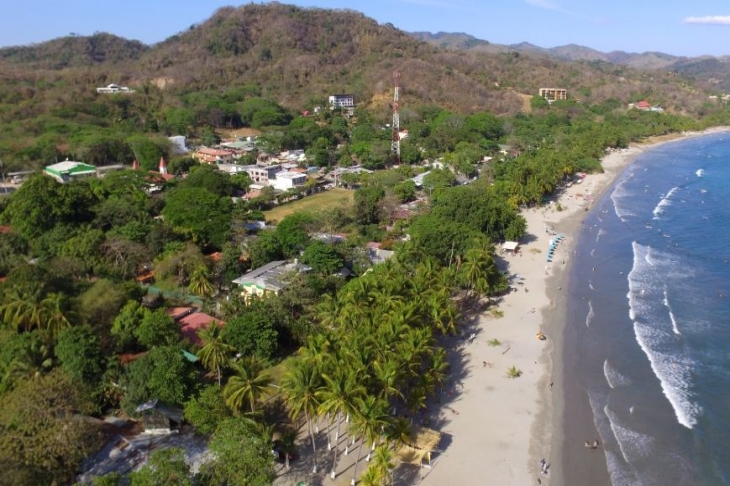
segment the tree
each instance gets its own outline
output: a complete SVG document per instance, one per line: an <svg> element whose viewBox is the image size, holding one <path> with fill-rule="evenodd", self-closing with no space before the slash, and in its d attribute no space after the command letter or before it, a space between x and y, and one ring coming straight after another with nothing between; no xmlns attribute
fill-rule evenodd
<svg viewBox="0 0 730 486"><path fill-rule="evenodd" d="M356 482L358 468L362 450L363 447L368 447L371 443L374 447L380 435L384 430L388 420L387 411L387 403L377 397L372 395L368 395L363 398L358 397L356 400L356 411L353 418L353 424L352 429L354 433L361 436L362 444L358 449L358 453L353 473L351 485L354 486Z"/></svg>
<svg viewBox="0 0 730 486"><path fill-rule="evenodd" d="M191 236L193 241L201 247L211 246L215 248L221 248L228 234L231 220L232 206L231 198L221 197L204 188L192 187L183 187L170 192L165 198L165 205L163 212L166 221L174 227L180 233Z"/></svg>
<svg viewBox="0 0 730 486"><path fill-rule="evenodd" d="M180 340L181 336L180 330L178 324L166 313L164 309L159 309L153 312L145 309L144 316L139 325L133 332L139 343L149 349L158 346L167 346L175 344Z"/></svg>
<svg viewBox="0 0 730 486"><path fill-rule="evenodd" d="M164 252L155 262L156 276L160 279L173 279L174 283L180 286L188 285L193 274L197 270L206 265L205 259L199 248L192 243L173 242L166 245Z"/></svg>
<svg viewBox="0 0 730 486"><path fill-rule="evenodd" d="M271 379L268 373L264 371L260 362L254 358L244 360L241 364L233 364L231 368L234 374L229 378L223 392L226 402L230 409L237 413L242 411L245 405L250 409L251 414L255 414L256 410L256 403L265 392L270 384Z"/></svg>
<svg viewBox="0 0 730 486"><path fill-rule="evenodd" d="M220 197L233 196L233 184L229 175L217 169L215 165L204 164L192 167L190 174L182 181L182 187L191 188L202 188Z"/></svg>
<svg viewBox="0 0 730 486"><path fill-rule="evenodd" d="M209 297L214 294L215 288L210 280L210 272L207 267L207 266L203 265L194 270L190 278L190 282L187 289L194 294L203 297Z"/></svg>
<svg viewBox="0 0 730 486"><path fill-rule="evenodd" d="M385 197L385 193L382 187L374 186L360 188L355 192L354 203L355 218L358 224L365 225L376 224L380 222L380 201Z"/></svg>
<svg viewBox="0 0 730 486"><path fill-rule="evenodd" d="M290 416L293 420L297 420L303 414L312 446L314 461L313 473L317 474L317 452L312 422L318 414L319 403L318 393L323 384L320 374L311 362L299 360L292 362L282 380L281 388L284 393Z"/></svg>
<svg viewBox="0 0 730 486"><path fill-rule="evenodd" d="M240 418L230 418L221 423L211 439L209 446L214 455L215 459L204 467L202 474L208 484L226 484L230 486L266 486L272 484L276 475L274 469L273 457L271 453L271 437L264 437L250 422Z"/></svg>
<svg viewBox="0 0 730 486"><path fill-rule="evenodd" d="M84 388L60 371L54 371L35 380L26 381L12 391L5 394L0 402L0 455L5 465L4 474L20 471L24 476L36 478L31 484L57 484L71 482L82 461L102 443L99 429L81 415L90 411L91 405Z"/></svg>
<svg viewBox="0 0 730 486"><path fill-rule="evenodd" d="M99 382L104 368L104 364L100 341L89 325L65 328L59 333L55 353L61 363L62 368L77 382L92 385Z"/></svg>
<svg viewBox="0 0 730 486"><path fill-rule="evenodd" d="M336 476L336 471L339 433L342 420L345 416L353 415L355 412L356 400L365 393L365 389L358 381L356 375L343 367L339 367L332 376L323 374L326 386L319 390L320 409L320 413L339 417L335 439L332 468L330 474L333 480Z"/></svg>
<svg viewBox="0 0 730 486"><path fill-rule="evenodd" d="M230 410L226 405L220 388L214 385L210 385L203 388L197 396L192 398L185 404L184 413L185 420L195 427L200 433L207 434L213 433L222 421L232 416Z"/></svg>
<svg viewBox="0 0 730 486"><path fill-rule="evenodd" d="M169 447L164 449L158 450L152 453L147 464L139 470L132 472L129 476L131 486L193 486L192 474L189 467L185 461L185 452L182 448Z"/></svg>
<svg viewBox="0 0 730 486"><path fill-rule="evenodd" d="M244 356L254 356L262 360L269 360L277 348L278 338L278 333L276 329L276 322L272 313L263 303L254 302L242 314L228 321L226 325L221 332L221 336L224 342L232 347Z"/></svg>
<svg viewBox="0 0 730 486"><path fill-rule="evenodd" d="M141 323L146 313L146 309L141 306L137 301L130 300L123 307L115 319L111 329L111 333L116 342L116 348L118 352L131 351L135 346L136 341L135 332Z"/></svg>
<svg viewBox="0 0 730 486"><path fill-rule="evenodd" d="M208 370L217 374L218 387L221 387L222 370L228 367L230 363L230 356L236 351L234 347L224 342L221 331L222 328L215 322L206 329L202 329L198 332L198 336L203 343L203 347L199 350L197 354L201 361L201 364Z"/></svg>
<svg viewBox="0 0 730 486"><path fill-rule="evenodd" d="M183 405L197 383L197 375L193 366L183 355L182 349L176 347L166 346L154 348L147 354L129 364L121 380L125 393L122 407L127 413L132 414L138 405L153 399L157 399L172 405Z"/></svg>
<svg viewBox="0 0 730 486"><path fill-rule="evenodd" d="M302 255L301 261L309 266L316 272L326 275L331 275L339 271L344 266L344 259L333 247L333 246L318 240L314 240L307 246Z"/></svg>
<svg viewBox="0 0 730 486"><path fill-rule="evenodd" d="M407 180L393 187L393 191L398 198L401 203L409 202L414 200L416 196L416 186L415 182L411 180Z"/></svg>
<svg viewBox="0 0 730 486"><path fill-rule="evenodd" d="M124 287L120 284L107 279L99 279L87 290L81 294L80 299L81 306L80 313L86 323L90 324L95 329L107 333L113 324L115 318L126 301L128 297Z"/></svg>

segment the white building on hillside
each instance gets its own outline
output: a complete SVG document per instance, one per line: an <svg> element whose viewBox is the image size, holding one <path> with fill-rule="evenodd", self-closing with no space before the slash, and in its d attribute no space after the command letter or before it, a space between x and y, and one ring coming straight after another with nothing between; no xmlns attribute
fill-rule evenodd
<svg viewBox="0 0 730 486"><path fill-rule="evenodd" d="M295 187L304 185L307 179L307 175L302 173L292 172L280 172L276 174L276 178L270 183L276 190L286 191Z"/></svg>

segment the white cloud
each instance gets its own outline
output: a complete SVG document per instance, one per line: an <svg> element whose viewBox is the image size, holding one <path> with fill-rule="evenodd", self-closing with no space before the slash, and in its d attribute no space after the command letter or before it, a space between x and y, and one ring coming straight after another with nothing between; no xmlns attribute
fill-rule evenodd
<svg viewBox="0 0 730 486"><path fill-rule="evenodd" d="M717 25L730 25L730 16L704 16L700 17L688 17L683 20L682 23L691 24Z"/></svg>

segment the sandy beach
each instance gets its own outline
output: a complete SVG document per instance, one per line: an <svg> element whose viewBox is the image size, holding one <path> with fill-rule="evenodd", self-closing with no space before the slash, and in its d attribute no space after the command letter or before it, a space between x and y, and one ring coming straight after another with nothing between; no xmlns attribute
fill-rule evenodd
<svg viewBox="0 0 730 486"><path fill-rule="evenodd" d="M568 284L567 278L580 225L594 201L600 198L626 166L639 154L661 143L727 130L720 128L698 133L694 132L661 137L608 154L602 159L603 173L587 175L580 184L573 184L548 206L523 212L528 224L526 237L521 241L519 255L500 255L500 262L510 273L522 276L515 290L502 298L497 307L502 317L487 313L475 317L465 333L476 333L474 340L464 339L454 349L454 377L439 409L431 411L436 421L432 425L444 434L439 453L434 456L433 467L420 470L418 484L426 486L479 484L522 485L610 484L603 453L585 449L583 441L597 438L591 410L583 393L571 380L563 349L571 349L570 336L564 336ZM546 261L548 249L558 234L565 236L557 245L551 264ZM508 369L513 366L522 372L519 378L508 378ZM568 463L571 473L569 482L559 468ZM565 446L566 427L570 437L583 439ZM541 459L548 463L547 474L541 474ZM545 333L545 341L537 339L537 332Z"/></svg>
<svg viewBox="0 0 730 486"><path fill-rule="evenodd" d="M607 154L602 160L603 173L586 175L580 183L574 183L547 206L522 211L527 223L527 234L520 243L518 255L499 252L498 263L501 269L519 277L513 279L514 290L501 298L485 312L474 311L472 315L466 315L460 336L447 339L446 345L450 350L450 380L436 399L414 421L440 431L442 439L430 467L400 466L395 469L394 485L459 486L477 484L502 485L526 485L537 484L558 486L611 485L602 448L595 451L584 448L584 441L598 438L587 397L571 374L571 351L576 343L565 332L569 283L567 279L573 260L576 239L583 220L592 206L603 194L627 165L639 154L659 144L730 129L717 127L700 133L694 132L660 137ZM313 480L309 458L278 478L275 485L295 484L300 479ZM323 484L349 484L354 456L342 456L336 481L326 479ZM547 261L548 249L560 235L551 263ZM324 452L319 461L326 471L330 455ZM514 367L520 377L510 377L507 371ZM541 473L543 458L547 473ZM545 340L538 339L538 333L544 333ZM563 467L571 472L567 478Z"/></svg>

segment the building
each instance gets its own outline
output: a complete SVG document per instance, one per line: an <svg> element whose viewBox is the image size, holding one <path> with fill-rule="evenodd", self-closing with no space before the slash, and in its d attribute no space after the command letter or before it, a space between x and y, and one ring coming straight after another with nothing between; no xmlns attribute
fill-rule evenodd
<svg viewBox="0 0 730 486"><path fill-rule="evenodd" d="M186 137L181 135L176 136L171 136L167 139L172 143L172 151L174 155L183 155L189 153L189 149L186 145Z"/></svg>
<svg viewBox="0 0 730 486"><path fill-rule="evenodd" d="M97 172L95 167L92 165L79 162L66 160L66 161L48 166L43 169L44 173L52 177L62 184L72 180L90 176L96 176Z"/></svg>
<svg viewBox="0 0 730 486"><path fill-rule="evenodd" d="M244 168L253 182L261 184L265 186L270 184L276 178L276 174L282 171L282 167L279 165L264 166L256 165L249 165Z"/></svg>
<svg viewBox="0 0 730 486"><path fill-rule="evenodd" d="M347 110L355 108L354 95L350 94L337 94L329 96L329 103L330 109L345 109Z"/></svg>
<svg viewBox="0 0 730 486"><path fill-rule="evenodd" d="M307 175L303 173L293 172L277 172L274 180L270 183L276 190L286 191L292 189L295 187L303 186L307 180Z"/></svg>
<svg viewBox="0 0 730 486"><path fill-rule="evenodd" d="M288 284L287 279L289 275L309 272L311 268L296 261L290 262L282 260L271 262L257 269L253 270L232 281L241 288L242 295L246 297L257 296L261 297L271 294L278 294L285 290Z"/></svg>
<svg viewBox="0 0 730 486"><path fill-rule="evenodd" d="M234 154L232 150L203 147L196 151L193 156L198 162L211 164L224 163L228 163L232 162Z"/></svg>
<svg viewBox="0 0 730 486"><path fill-rule="evenodd" d="M567 89L551 88L539 88L539 96L545 99L549 102L552 102L558 100L567 100Z"/></svg>
<svg viewBox="0 0 730 486"><path fill-rule="evenodd" d="M96 90L97 93L106 94L111 94L120 93L125 94L134 93L134 91L127 87L121 86L114 84L110 84L105 87L97 87Z"/></svg>
<svg viewBox="0 0 730 486"><path fill-rule="evenodd" d="M198 332L209 327L214 323L223 328L226 323L221 320L202 312L199 312L197 308L193 307L177 307L166 310L167 314L180 326L181 334L188 339L191 344L200 345L204 344L198 336Z"/></svg>

